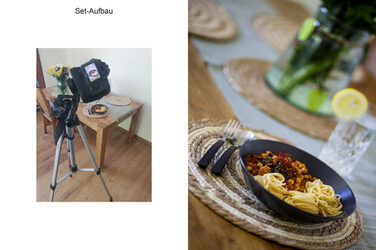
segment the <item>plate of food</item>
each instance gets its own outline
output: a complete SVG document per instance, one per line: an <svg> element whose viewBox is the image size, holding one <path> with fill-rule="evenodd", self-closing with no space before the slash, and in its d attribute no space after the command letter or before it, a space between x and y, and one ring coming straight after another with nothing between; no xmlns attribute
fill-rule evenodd
<svg viewBox="0 0 376 250"><path fill-rule="evenodd" d="M318 223L341 219L348 217L353 213L356 207L356 202L354 194L343 178L322 161L308 153L293 146L281 142L269 140L249 140L240 147L239 153L243 174L248 187L252 190L255 195L262 203L275 212L292 220L301 222Z"/></svg>
<svg viewBox="0 0 376 250"><path fill-rule="evenodd" d="M93 113L100 114L104 114L108 111L108 107L106 105L102 104L94 104L96 105L92 105L91 110Z"/></svg>

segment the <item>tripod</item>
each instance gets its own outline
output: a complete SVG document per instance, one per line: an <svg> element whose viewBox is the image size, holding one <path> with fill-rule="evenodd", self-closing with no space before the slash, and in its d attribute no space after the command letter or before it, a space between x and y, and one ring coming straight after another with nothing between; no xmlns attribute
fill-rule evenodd
<svg viewBox="0 0 376 250"><path fill-rule="evenodd" d="M52 203L54 196L54 192L57 185L68 177L72 177L74 173L79 172L95 172L99 177L105 189L109 199L109 202L113 200L111 195L104 180L98 167L90 147L77 115L75 114L78 104L79 97L74 96L72 101L67 101L70 103L64 107L70 106L68 117L65 121L65 129L62 131L57 143L53 170L52 179L50 187L50 200ZM94 168L77 168L74 147L74 135L73 128L76 126L88 152ZM57 181L57 176L62 145L65 138L67 139L67 147L69 162L69 172L62 177Z"/></svg>

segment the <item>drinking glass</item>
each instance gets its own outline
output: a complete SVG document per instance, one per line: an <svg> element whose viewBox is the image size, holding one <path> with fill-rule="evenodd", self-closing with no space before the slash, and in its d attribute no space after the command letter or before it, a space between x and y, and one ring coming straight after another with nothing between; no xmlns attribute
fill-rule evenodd
<svg viewBox="0 0 376 250"><path fill-rule="evenodd" d="M369 146L376 135L376 106L370 103L369 104L368 111L363 116L356 120L350 121L340 120L330 136L327 143L322 150L319 156L320 159L344 177L350 178L350 175L360 158Z"/></svg>

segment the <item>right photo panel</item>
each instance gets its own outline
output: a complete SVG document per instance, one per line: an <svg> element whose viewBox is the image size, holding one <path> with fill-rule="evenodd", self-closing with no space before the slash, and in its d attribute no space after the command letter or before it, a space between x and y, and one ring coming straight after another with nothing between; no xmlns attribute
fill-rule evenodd
<svg viewBox="0 0 376 250"><path fill-rule="evenodd" d="M313 0L188 0L188 121L188 237L190 250L199 249L376 249L375 185L376 173L376 57L376 1L366 0L355 1Z"/></svg>

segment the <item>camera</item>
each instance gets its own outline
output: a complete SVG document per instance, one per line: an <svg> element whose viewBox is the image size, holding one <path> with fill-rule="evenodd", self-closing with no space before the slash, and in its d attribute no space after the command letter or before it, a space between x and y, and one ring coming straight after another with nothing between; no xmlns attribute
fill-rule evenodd
<svg viewBox="0 0 376 250"><path fill-rule="evenodd" d="M80 96L84 103L95 101L110 93L110 85L107 78L110 72L110 70L107 64L98 59L92 59L79 67L71 68L70 72L71 76L67 81L69 87L73 95L59 95L58 98L54 100L54 105L52 108L54 111L54 115L59 122L54 131L54 137L55 145L62 134L65 126L72 127L80 123L79 122L76 112L80 100Z"/></svg>
<svg viewBox="0 0 376 250"><path fill-rule="evenodd" d="M93 58L79 67L75 67L70 69L71 77L67 81L69 87L73 95L79 95L84 103L91 102L97 100L110 93L110 85L107 78L110 72L110 70L107 64L98 59Z"/></svg>

